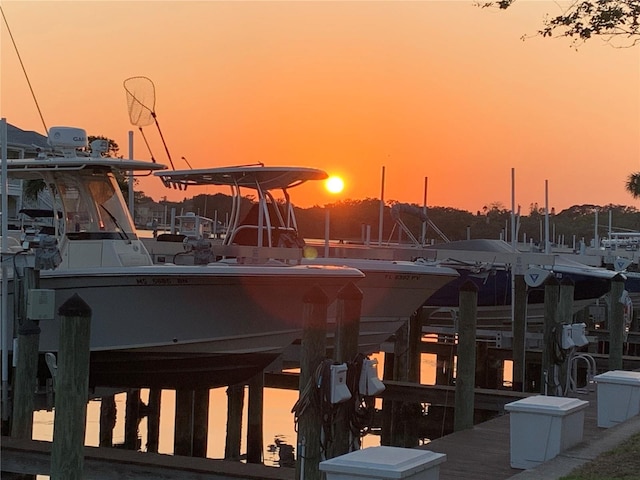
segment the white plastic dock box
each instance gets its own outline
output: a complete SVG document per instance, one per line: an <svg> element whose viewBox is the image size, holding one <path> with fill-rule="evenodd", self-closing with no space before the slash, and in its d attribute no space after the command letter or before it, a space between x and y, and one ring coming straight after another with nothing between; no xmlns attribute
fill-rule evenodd
<svg viewBox="0 0 640 480"><path fill-rule="evenodd" d="M593 380L597 382L597 421L598 427L603 427L608 428L616 425L636 415L640 412L640 372L614 370L595 376Z"/></svg>
<svg viewBox="0 0 640 480"><path fill-rule="evenodd" d="M439 464L446 460L445 454L424 450L382 446L359 450L321 462L319 466L320 470L326 472L326 480L359 480L363 479L380 480L385 479L428 480L439 480Z"/></svg>
<svg viewBox="0 0 640 480"><path fill-rule="evenodd" d="M510 463L512 468L526 469L533 468L553 458L563 451L582 441L584 425L584 410L590 402L572 398L537 395L516 401L505 405L505 410L510 411Z"/></svg>

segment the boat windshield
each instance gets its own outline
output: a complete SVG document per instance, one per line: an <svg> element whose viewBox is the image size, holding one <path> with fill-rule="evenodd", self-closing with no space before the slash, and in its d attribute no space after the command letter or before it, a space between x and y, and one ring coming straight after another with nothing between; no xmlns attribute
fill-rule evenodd
<svg viewBox="0 0 640 480"><path fill-rule="evenodd" d="M109 170L101 169L85 169L79 172L57 172L51 173L56 196L62 206L65 218L64 233L71 239L123 239L127 240L136 238L134 227L125 202L118 185L113 175Z"/></svg>

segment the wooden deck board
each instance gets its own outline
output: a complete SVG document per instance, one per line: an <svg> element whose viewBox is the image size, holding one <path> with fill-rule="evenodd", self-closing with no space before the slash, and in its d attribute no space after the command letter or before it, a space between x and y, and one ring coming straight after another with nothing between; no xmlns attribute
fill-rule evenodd
<svg viewBox="0 0 640 480"><path fill-rule="evenodd" d="M481 480L505 480L523 471L510 467L510 428L509 415L505 414L477 425L473 429L457 432L435 440L419 448L447 454L447 460L440 465L440 480L462 480L466 479ZM585 395L579 394L574 396L580 399L589 401L589 405L585 411L583 443L593 441L605 430L597 426L596 392L592 391Z"/></svg>

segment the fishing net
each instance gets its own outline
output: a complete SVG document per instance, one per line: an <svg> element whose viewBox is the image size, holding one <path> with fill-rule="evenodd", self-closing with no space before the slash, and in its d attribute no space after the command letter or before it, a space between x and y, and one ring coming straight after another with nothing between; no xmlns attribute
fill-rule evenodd
<svg viewBox="0 0 640 480"><path fill-rule="evenodd" d="M141 76L127 78L123 83L126 92L128 109L130 120L132 124L138 126L140 132L151 155L153 163L155 161L150 146L142 129L142 127L155 123L160 136L172 169L175 169L170 153L159 125L155 111L155 87L153 83L148 77Z"/></svg>
<svg viewBox="0 0 640 480"><path fill-rule="evenodd" d="M141 127L150 125L154 123L155 115L155 88L153 83L149 78L142 76L128 78L124 82L124 86L126 93L129 117L132 124Z"/></svg>

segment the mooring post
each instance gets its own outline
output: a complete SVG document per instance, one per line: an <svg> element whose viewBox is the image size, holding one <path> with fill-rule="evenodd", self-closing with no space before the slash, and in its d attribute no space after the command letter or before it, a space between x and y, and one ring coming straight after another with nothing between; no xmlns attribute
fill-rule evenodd
<svg viewBox="0 0 640 480"><path fill-rule="evenodd" d="M178 389L176 391L175 414L174 455L192 456L193 450L194 407L194 390Z"/></svg>
<svg viewBox="0 0 640 480"><path fill-rule="evenodd" d="M194 391L194 400L193 417L194 421L193 432L192 456L206 459L208 443L208 432L209 410L210 397L208 388L199 388Z"/></svg>
<svg viewBox="0 0 640 480"><path fill-rule="evenodd" d="M408 319L407 332L407 381L412 383L421 384L421 357L422 331L423 317L425 317L424 310L420 308ZM404 403L403 408L403 417L405 425L404 430L404 436L402 446L406 448L413 448L419 446L420 434L419 430L420 420L423 414L423 408L421 403L413 402L415 403Z"/></svg>
<svg viewBox="0 0 640 480"><path fill-rule="evenodd" d="M100 412L99 439L99 447L113 447L113 430L116 423L117 409L114 395L106 395L101 398Z"/></svg>
<svg viewBox="0 0 640 480"><path fill-rule="evenodd" d="M140 414L139 410L140 404L140 389L129 389L126 394L125 419L125 427L124 448L130 450L138 450L139 446L139 430Z"/></svg>
<svg viewBox="0 0 640 480"><path fill-rule="evenodd" d="M334 355L334 360L338 363L346 363L353 362L358 353L358 341L363 293L354 283L350 282L337 293L337 310ZM335 427L332 445L327 458L332 458L351 452L351 435L349 411L354 411L357 392L352 392L352 398L348 401L336 405Z"/></svg>
<svg viewBox="0 0 640 480"><path fill-rule="evenodd" d="M322 362L326 354L327 312L328 298L324 291L318 286L314 286L303 296L303 328L301 346L301 350L299 386L300 395L304 394L308 383L310 387L308 391L310 395L314 395L316 387L315 371ZM297 441L298 451L295 476L296 480L320 480L321 474L319 467L321 452L321 413L316 402L311 401L298 420L298 430Z"/></svg>
<svg viewBox="0 0 640 480"><path fill-rule="evenodd" d="M27 309L29 290L39 288L39 271L25 266L23 276L19 304L19 321L17 329L18 337L16 375L14 386L13 411L11 426L11 437L25 439L32 439L34 403L37 381L40 329L38 321L28 318Z"/></svg>
<svg viewBox="0 0 640 480"><path fill-rule="evenodd" d="M541 362L541 374L540 393L544 395L550 394L555 395L555 391L549 393L549 387L555 387L554 374L555 364L553 356L554 348L556 348L556 339L554 335L554 330L557 326L557 312L559 300L559 283L555 276L550 275L544 283L544 314L543 337L543 349Z"/></svg>
<svg viewBox="0 0 640 480"><path fill-rule="evenodd" d="M247 434L247 463L261 464L263 460L263 432L264 410L264 373L261 371L250 379L248 386L248 411Z"/></svg>
<svg viewBox="0 0 640 480"><path fill-rule="evenodd" d="M241 384L227 386L227 423L224 460L240 461L242 422L242 416L244 405L245 386Z"/></svg>
<svg viewBox="0 0 640 480"><path fill-rule="evenodd" d="M524 391L525 366L526 348L526 336L527 324L526 320L527 304L527 286L524 275L514 275L514 316L512 328L513 339L512 342L513 363L512 384L512 390L520 392Z"/></svg>
<svg viewBox="0 0 640 480"><path fill-rule="evenodd" d="M158 388L151 388L149 391L148 410L147 417L147 452L154 453L158 453L160 424L161 400L162 390Z"/></svg>
<svg viewBox="0 0 640 480"><path fill-rule="evenodd" d="M421 382L422 334L422 326L427 317L424 308L420 308L409 318L408 341L409 354L408 371L408 382L419 383Z"/></svg>
<svg viewBox="0 0 640 480"><path fill-rule="evenodd" d="M559 292L559 299L557 317L557 328L561 328L561 324L566 324L570 325L573 321L573 304L575 285L572 279L568 277L564 277L560 283ZM565 387L567 385L568 365L568 360L566 356L562 359L558 359L559 364L557 368L559 368L559 381L564 395L566 394Z"/></svg>
<svg viewBox="0 0 640 480"><path fill-rule="evenodd" d="M382 423L380 439L380 444L383 446L391 446L393 415L393 401L388 399L382 399ZM384 358L383 375L383 380L394 380L394 374L395 354L392 352L385 352Z"/></svg>
<svg viewBox="0 0 640 480"><path fill-rule="evenodd" d="M476 335L477 313L477 296L478 288L472 281L468 280L460 287L459 298L458 349L457 372L456 376L455 399L454 431L466 430L473 427L474 409L474 392L476 372Z"/></svg>
<svg viewBox="0 0 640 480"><path fill-rule="evenodd" d="M623 365L624 324L624 306L621 301L625 285L625 279L621 274L617 274L611 281L609 298L610 304L610 316L608 324L609 336L609 370L623 370Z"/></svg>
<svg viewBox="0 0 640 480"><path fill-rule="evenodd" d="M84 451L89 375L91 308L75 293L74 295L59 308L60 322L60 335L57 367L54 426L50 476L52 480L79 480L83 477Z"/></svg>
<svg viewBox="0 0 640 480"><path fill-rule="evenodd" d="M408 366L409 362L408 349L408 322L404 322L400 328L395 332L394 351L394 358L395 356L393 375L393 380L397 381L406 382L408 378ZM407 424L407 419L405 416L405 403L401 400L392 400L391 407L390 446L403 447L405 439L405 432Z"/></svg>

